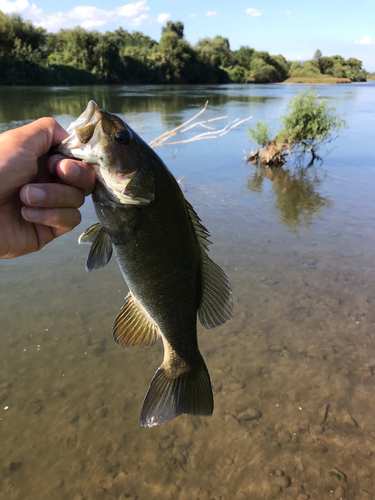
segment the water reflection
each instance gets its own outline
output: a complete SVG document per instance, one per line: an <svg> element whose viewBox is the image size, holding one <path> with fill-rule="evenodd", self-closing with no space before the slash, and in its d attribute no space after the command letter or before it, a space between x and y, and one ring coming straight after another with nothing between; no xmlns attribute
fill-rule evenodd
<svg viewBox="0 0 375 500"><path fill-rule="evenodd" d="M316 168L298 167L291 170L286 168L273 168L257 166L248 178L247 188L254 193L261 193L263 190L265 178L272 182L272 189L275 201L275 207L280 213L280 221L294 231L297 231L303 228L309 228L313 220L317 218L325 208L332 208L332 201L329 199L320 195L318 189L322 182L322 173Z"/></svg>
<svg viewBox="0 0 375 500"><path fill-rule="evenodd" d="M173 126L181 123L181 114L193 106L196 107L203 106L205 101L209 100L211 109L222 106L232 101L257 106L264 104L273 97L267 96L238 95L230 86L225 93L214 87L189 87L164 85L157 88L148 86L126 86L58 87L36 87L28 88L0 87L0 122L2 126L0 132L20 125L25 122L44 116L56 116L67 115L71 117L77 117L87 105L88 100L93 99L103 108L121 115L152 113L160 114L165 125Z"/></svg>

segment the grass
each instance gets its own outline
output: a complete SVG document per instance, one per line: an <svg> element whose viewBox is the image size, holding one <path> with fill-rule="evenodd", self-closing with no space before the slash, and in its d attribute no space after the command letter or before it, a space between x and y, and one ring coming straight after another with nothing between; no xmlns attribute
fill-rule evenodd
<svg viewBox="0 0 375 500"><path fill-rule="evenodd" d="M292 77L282 82L282 83L287 84L332 84L351 83L351 80L347 78L324 77L323 77Z"/></svg>

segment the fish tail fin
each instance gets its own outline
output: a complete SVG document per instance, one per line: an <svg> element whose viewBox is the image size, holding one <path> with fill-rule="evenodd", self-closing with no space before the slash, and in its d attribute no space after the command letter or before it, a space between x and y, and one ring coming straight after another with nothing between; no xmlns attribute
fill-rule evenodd
<svg viewBox="0 0 375 500"><path fill-rule="evenodd" d="M209 373L202 357L199 353L199 362L196 368L173 376L173 370L164 368L164 362L156 372L151 382L147 393L145 397L141 413L141 427L152 427L160 425L184 413L194 415L207 416L211 416L213 411L213 396Z"/></svg>

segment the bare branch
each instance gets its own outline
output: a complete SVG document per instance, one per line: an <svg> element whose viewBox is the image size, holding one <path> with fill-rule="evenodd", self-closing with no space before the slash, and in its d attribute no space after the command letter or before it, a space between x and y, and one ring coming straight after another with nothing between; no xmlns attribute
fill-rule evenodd
<svg viewBox="0 0 375 500"><path fill-rule="evenodd" d="M154 147L154 145L157 141L162 142L168 138L162 139L166 136L168 136L186 125L195 119L206 110L209 101L207 100L203 109L193 117L181 125L170 131L167 131L160 136L149 143L150 147Z"/></svg>
<svg viewBox="0 0 375 500"><path fill-rule="evenodd" d="M238 118L229 123L220 130L217 130L213 127L206 125L207 123L227 118L227 116L218 117L190 124L207 109L208 101L206 101L204 108L193 117L174 129L167 131L160 136L149 143L150 146L154 148L162 146L179 144L206 139L215 139L224 135L239 125L251 119L251 116L240 121ZM205 132L197 135L189 139L178 141L166 142L168 141L177 135L192 129L197 126L199 126L212 130L209 132Z"/></svg>

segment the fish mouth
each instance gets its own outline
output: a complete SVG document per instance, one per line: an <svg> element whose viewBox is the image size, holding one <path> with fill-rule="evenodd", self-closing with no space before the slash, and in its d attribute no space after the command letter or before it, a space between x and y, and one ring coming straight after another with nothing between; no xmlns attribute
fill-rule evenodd
<svg viewBox="0 0 375 500"><path fill-rule="evenodd" d="M102 117L101 111L95 101L90 100L84 112L74 121L70 124L67 130L69 136L64 140L62 142L59 147L60 151L65 153L67 152L73 154L76 158L85 160L84 155L87 149L91 149L94 144L90 144L90 142L93 138L96 128ZM78 154L80 150L82 154Z"/></svg>

